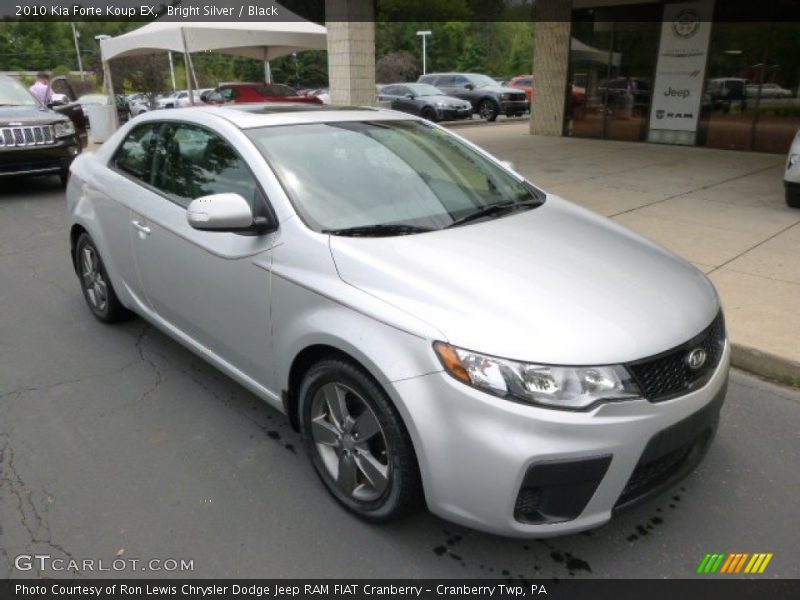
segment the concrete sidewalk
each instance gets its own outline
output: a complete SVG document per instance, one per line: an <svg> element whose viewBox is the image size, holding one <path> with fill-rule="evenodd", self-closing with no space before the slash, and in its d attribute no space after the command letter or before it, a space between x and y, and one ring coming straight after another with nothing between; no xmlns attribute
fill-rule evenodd
<svg viewBox="0 0 800 600"><path fill-rule="evenodd" d="M800 210L788 208L784 202L782 179L785 156L639 143L531 136L526 122L487 124L481 127L452 127L455 131L503 159L513 161L518 171L543 188L618 221L682 255L709 275L722 297L729 332L734 348L734 365L782 381L800 384Z"/></svg>

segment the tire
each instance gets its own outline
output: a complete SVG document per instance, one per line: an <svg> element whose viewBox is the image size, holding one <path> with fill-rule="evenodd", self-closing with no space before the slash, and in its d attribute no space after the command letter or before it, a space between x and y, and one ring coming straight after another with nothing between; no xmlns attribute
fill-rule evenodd
<svg viewBox="0 0 800 600"><path fill-rule="evenodd" d="M113 288L102 260L90 236L86 233L82 233L78 239L75 249L75 255L76 269L84 297L93 315L103 323L112 323L124 320L130 317L131 313L120 303Z"/></svg>
<svg viewBox="0 0 800 600"><path fill-rule="evenodd" d="M355 364L341 359L328 359L315 364L305 375L299 389L299 416L305 445L317 474L331 495L347 510L370 522L387 522L402 518L417 510L421 503L422 489L416 458L410 438L398 413L378 383Z"/></svg>
<svg viewBox="0 0 800 600"><path fill-rule="evenodd" d="M437 122L438 120L436 111L430 107L424 107L420 113L422 118L432 122Z"/></svg>
<svg viewBox="0 0 800 600"><path fill-rule="evenodd" d="M497 119L499 112L499 107L496 102L490 99L483 99L478 106L478 112L480 116L488 122L492 122Z"/></svg>
<svg viewBox="0 0 800 600"><path fill-rule="evenodd" d="M786 203L789 207L793 208L800 209L800 189L791 190L786 188L785 197Z"/></svg>

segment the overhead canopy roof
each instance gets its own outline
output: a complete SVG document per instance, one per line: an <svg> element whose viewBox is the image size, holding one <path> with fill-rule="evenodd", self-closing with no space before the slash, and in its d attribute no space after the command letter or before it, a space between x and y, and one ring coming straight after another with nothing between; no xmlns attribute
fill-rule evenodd
<svg viewBox="0 0 800 600"><path fill-rule="evenodd" d="M103 62L118 57L150 54L166 51L182 53L186 51L191 52L211 51L263 60L269 60L298 51L313 49L326 49L326 27L302 20L287 22L241 22L165 21L161 20L116 37L100 40L101 52Z"/></svg>
<svg viewBox="0 0 800 600"><path fill-rule="evenodd" d="M621 54L617 52L611 52L593 47L586 44L572 36L570 46L570 58L573 62L580 63L593 63L603 65L619 66L621 61Z"/></svg>

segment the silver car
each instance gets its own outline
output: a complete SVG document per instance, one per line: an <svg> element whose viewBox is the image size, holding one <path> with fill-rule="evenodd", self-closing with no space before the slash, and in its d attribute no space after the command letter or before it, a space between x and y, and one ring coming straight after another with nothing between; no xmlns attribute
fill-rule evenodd
<svg viewBox="0 0 800 600"><path fill-rule="evenodd" d="M476 146L427 121L392 111L249 105L241 107L199 107L147 113L124 126L96 152L75 160L68 188L72 257L89 308L100 321L113 322L136 312L282 412L302 432L311 461L323 484L342 506L371 522L396 519L424 504L439 516L474 528L512 536L545 537L601 526L617 511L667 488L697 465L714 435L726 389L730 355L718 296L709 280L692 265L627 229L542 190Z"/></svg>

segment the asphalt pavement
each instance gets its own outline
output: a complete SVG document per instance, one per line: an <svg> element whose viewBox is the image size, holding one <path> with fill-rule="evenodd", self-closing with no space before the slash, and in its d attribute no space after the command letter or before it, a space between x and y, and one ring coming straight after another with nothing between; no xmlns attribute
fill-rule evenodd
<svg viewBox="0 0 800 600"><path fill-rule="evenodd" d="M97 561L169 559L194 561L192 572L151 572L127 568L119 576L264 577L494 577L532 580L577 577L689 577L707 552L771 552L775 555L763 577L800 577L797 558L800 425L800 393L733 371L719 435L697 471L670 491L591 532L547 540L508 539L473 532L423 512L401 523L381 527L364 523L337 507L316 478L297 435L282 415L140 319L112 327L96 322L85 305L69 260L65 201L56 180L0 181L0 577L39 575L39 570L14 570L15 556L29 554ZM77 577L109 575L85 569ZM43 575L65 575L45 568Z"/></svg>

